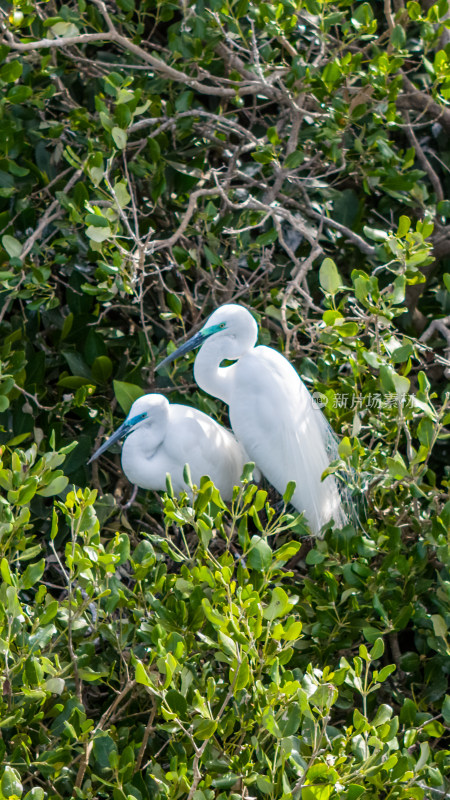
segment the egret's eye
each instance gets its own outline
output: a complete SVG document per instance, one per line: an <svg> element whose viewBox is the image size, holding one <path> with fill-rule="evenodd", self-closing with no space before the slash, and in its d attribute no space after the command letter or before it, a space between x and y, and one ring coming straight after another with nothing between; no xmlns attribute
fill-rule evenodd
<svg viewBox="0 0 450 800"><path fill-rule="evenodd" d="M222 329L224 329L226 327L226 323L224 322L223 322L219 324L219 328Z"/></svg>

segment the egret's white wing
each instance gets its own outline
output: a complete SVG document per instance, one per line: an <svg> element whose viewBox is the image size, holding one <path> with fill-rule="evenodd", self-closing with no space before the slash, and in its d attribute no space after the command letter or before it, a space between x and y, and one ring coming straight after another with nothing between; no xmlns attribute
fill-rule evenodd
<svg viewBox="0 0 450 800"><path fill-rule="evenodd" d="M335 456L328 453L330 447L329 426L321 411L314 403L308 391L294 369L284 357L271 348L261 346L255 348L238 361L230 407L230 419L234 431L251 458L280 493L284 493L288 482L293 479L297 484L291 502L298 511L304 512L312 530L317 533L332 517L337 525L345 524L346 518L335 479L330 475L322 482L321 475Z"/></svg>
<svg viewBox="0 0 450 800"><path fill-rule="evenodd" d="M248 459L242 446L231 432L199 410L174 404L170 408L170 423L164 446L168 460L178 464L182 471L184 464L188 463L193 483L199 485L201 476L209 475L221 493L224 500L231 500L233 487L238 484L245 464Z"/></svg>

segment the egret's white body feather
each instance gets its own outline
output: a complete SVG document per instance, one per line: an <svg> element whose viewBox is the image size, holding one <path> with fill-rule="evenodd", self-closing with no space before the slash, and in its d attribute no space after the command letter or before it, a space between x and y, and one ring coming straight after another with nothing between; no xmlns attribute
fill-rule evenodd
<svg viewBox="0 0 450 800"><path fill-rule="evenodd" d="M184 490L192 494L183 477L184 466L188 463L193 484L199 486L201 477L207 475L211 478L225 500L231 500L234 486L239 485L244 465L249 460L242 445L238 442L233 434L207 415L197 409L177 404L170 404L166 398L159 394L148 394L134 401L124 425L99 449L103 452L114 441L126 435L122 450L121 461L123 470L129 481L142 488L162 491L166 490L166 473L170 474L173 488L176 494Z"/></svg>

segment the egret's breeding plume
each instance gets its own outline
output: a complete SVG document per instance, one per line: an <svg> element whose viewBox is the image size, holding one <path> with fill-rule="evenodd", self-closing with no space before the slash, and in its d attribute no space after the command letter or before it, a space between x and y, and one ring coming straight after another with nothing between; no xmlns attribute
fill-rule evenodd
<svg viewBox="0 0 450 800"><path fill-rule="evenodd" d="M184 465L189 464L192 482L198 486L202 476L209 475L225 500L231 500L234 486L239 484L245 462L249 461L243 448L231 432L199 410L178 404L172 404L161 394L147 394L134 402L125 421L105 443L92 456L89 463L100 456L114 443L125 437L121 459L123 470L129 481L142 488L162 491L166 490L166 473L170 474L174 491L178 494L181 490L190 491L183 478Z"/></svg>
<svg viewBox="0 0 450 800"><path fill-rule="evenodd" d="M296 488L291 502L298 511L304 513L312 531L317 534L323 525L333 519L335 524L340 527L347 521L335 479L331 474L322 480L322 475L332 460L338 457L336 440L326 418L315 403L301 379L285 357L273 349L265 346L256 346L258 328L253 316L243 307L233 304L227 304L218 308L210 317L201 330L162 362L158 369L191 350L200 347L194 366L195 380L203 390L228 404L232 429L250 458L279 492L283 494L289 481L296 481ZM235 360L231 366L220 366L224 360Z"/></svg>

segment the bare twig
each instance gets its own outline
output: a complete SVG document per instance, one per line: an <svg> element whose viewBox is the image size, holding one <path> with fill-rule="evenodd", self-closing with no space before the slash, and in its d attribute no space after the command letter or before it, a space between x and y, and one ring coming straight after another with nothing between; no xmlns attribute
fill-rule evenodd
<svg viewBox="0 0 450 800"><path fill-rule="evenodd" d="M450 314L446 317L433 320L428 327L420 337L420 342L426 342L437 332L444 338L447 343L445 350L446 357L450 360L450 330L448 326L450 325ZM445 367L444 374L446 378L450 378L450 367Z"/></svg>
<svg viewBox="0 0 450 800"><path fill-rule="evenodd" d="M156 712L156 705L153 703L149 718L145 729L141 744L136 761L134 772L138 772L141 768L142 761L144 756L148 741L150 735L153 730L153 723L155 718Z"/></svg>
<svg viewBox="0 0 450 800"><path fill-rule="evenodd" d="M135 680L129 680L110 706L106 710L95 728L90 735L89 739L86 743L85 748L74 785L75 788L81 788L83 780L89 761L90 754L92 750L96 731L103 730L104 726L117 707L123 700L126 695L133 689L136 684Z"/></svg>
<svg viewBox="0 0 450 800"><path fill-rule="evenodd" d="M441 183L437 174L425 154L416 136L410 121L409 113L406 110L405 117L407 123L406 130L408 138L414 149L419 162L427 174L435 191L437 202L444 200L444 194Z"/></svg>
<svg viewBox="0 0 450 800"><path fill-rule="evenodd" d="M248 81L237 88L233 88L217 84L220 79L208 74L211 83L207 84L192 77L182 70L178 70L145 50L121 34L114 28L102 33L83 33L73 36L37 39L26 42L18 42L3 23L3 28L7 46L18 52L28 52L41 49L68 48L75 45L89 44L104 42L111 42L126 51L132 53L152 67L158 73L172 80L184 83L190 86L201 94L228 97L244 96L259 93L272 99L276 99L279 94L278 90L258 79L252 72Z"/></svg>
<svg viewBox="0 0 450 800"><path fill-rule="evenodd" d="M23 261L31 250L34 244L39 238L47 226L61 215L62 211L59 200L55 199L48 207L41 218L36 228L24 245L21 252L20 257ZM84 170L80 168L73 174L62 190L63 193L67 193L71 189L81 176Z"/></svg>
<svg viewBox="0 0 450 800"><path fill-rule="evenodd" d="M409 111L413 109L433 117L435 121L439 120L443 127L450 133L450 108L440 105L428 94L417 89L407 75L403 72L402 74L404 87L407 91L398 95L396 102L397 107Z"/></svg>
<svg viewBox="0 0 450 800"><path fill-rule="evenodd" d="M370 245L360 236L346 226L329 217L323 217L320 213L315 211L310 207L304 210L307 215L319 220L323 220L323 224L336 230L341 233L348 240L357 246L357 248L363 253L372 256L376 255L376 249L374 246Z"/></svg>
<svg viewBox="0 0 450 800"><path fill-rule="evenodd" d="M152 253L158 250L173 247L177 242L187 228L196 208L198 199L202 197L217 195L217 189L200 189L191 194L187 208L178 227L172 235L165 239L161 239L150 242L146 249L146 254Z"/></svg>

